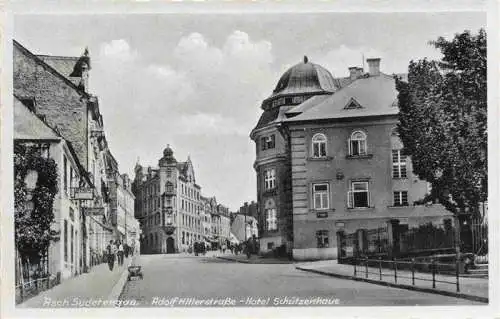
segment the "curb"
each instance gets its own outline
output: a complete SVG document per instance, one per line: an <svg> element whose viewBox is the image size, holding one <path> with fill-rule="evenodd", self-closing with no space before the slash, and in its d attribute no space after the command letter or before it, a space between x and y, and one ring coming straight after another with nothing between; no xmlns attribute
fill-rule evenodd
<svg viewBox="0 0 500 319"><path fill-rule="evenodd" d="M483 297L477 296L461 293L456 293L448 291L438 290L430 288L426 288L408 285L402 284L398 284L370 279L332 273L327 272L319 270L304 268L297 265L295 268L302 271L310 272L325 275L342 279L358 281L370 283L379 285L416 291L437 294L452 297L460 298L472 301L476 301L485 303L489 303L488 297Z"/></svg>
<svg viewBox="0 0 500 319"><path fill-rule="evenodd" d="M248 260L239 260L226 257L217 256L215 257L219 259L226 260L236 262L249 264L252 263Z"/></svg>
<svg viewBox="0 0 500 319"><path fill-rule="evenodd" d="M254 262L255 260L254 261L246 259L247 260L243 260L233 259L229 257L221 256L215 256L215 257L220 259L225 260L242 263L249 264L264 264L268 265L285 264L294 264L294 262L280 262L282 261L274 262Z"/></svg>
<svg viewBox="0 0 500 319"><path fill-rule="evenodd" d="M130 258L126 265L125 263L125 268L120 276L120 277L116 284L114 285L112 290L108 297L108 300L118 300L120 296L121 295L127 281L128 273L128 268L132 263L133 258ZM137 256L133 256L134 258Z"/></svg>

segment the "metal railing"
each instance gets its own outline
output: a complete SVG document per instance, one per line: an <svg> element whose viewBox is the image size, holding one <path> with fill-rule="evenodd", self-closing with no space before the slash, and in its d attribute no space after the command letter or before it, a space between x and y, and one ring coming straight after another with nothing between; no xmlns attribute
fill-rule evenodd
<svg viewBox="0 0 500 319"><path fill-rule="evenodd" d="M457 260L455 264L456 265L450 264L437 263L434 259L431 263L420 262L416 262L414 258L410 261L392 260L361 258L353 258L354 273L354 277L363 276L367 279L369 278L369 274L376 275L380 281L386 281L382 278L389 276L393 278L396 285L399 279L411 279L412 284L414 287L417 280L429 282L432 282L432 288L436 289L436 283L448 284L456 286L456 291L460 293L460 282L459 263ZM446 273L447 276L455 279L454 281L442 280L436 279L436 275L440 274L439 271L440 266L448 268L455 266L455 273L453 277L448 273ZM421 274L427 274L429 273L419 271L419 268L431 270L431 277L417 277ZM384 272L383 270L391 269L391 273ZM410 276L404 271L411 272ZM383 268L388 265L389 267Z"/></svg>
<svg viewBox="0 0 500 319"><path fill-rule="evenodd" d="M16 304L21 303L30 298L35 296L44 291L50 289L59 284L59 278L51 276L53 277L46 277L32 280L16 286L15 288L16 292Z"/></svg>

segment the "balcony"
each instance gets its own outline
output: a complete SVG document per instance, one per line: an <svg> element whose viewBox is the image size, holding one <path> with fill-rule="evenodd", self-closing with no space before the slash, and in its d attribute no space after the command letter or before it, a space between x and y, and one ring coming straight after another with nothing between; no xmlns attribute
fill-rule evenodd
<svg viewBox="0 0 500 319"><path fill-rule="evenodd" d="M164 226L161 226L161 227L165 233L167 235L171 235L175 232L176 228L176 226L172 225L168 225Z"/></svg>

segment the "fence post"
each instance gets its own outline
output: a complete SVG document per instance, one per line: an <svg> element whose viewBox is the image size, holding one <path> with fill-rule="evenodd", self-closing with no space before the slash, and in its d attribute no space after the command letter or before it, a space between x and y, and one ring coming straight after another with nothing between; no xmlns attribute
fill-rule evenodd
<svg viewBox="0 0 500 319"><path fill-rule="evenodd" d="M368 257L366 257L365 264L365 278L368 278Z"/></svg>
<svg viewBox="0 0 500 319"><path fill-rule="evenodd" d="M379 257L379 273L380 281L382 281L382 257Z"/></svg>
<svg viewBox="0 0 500 319"><path fill-rule="evenodd" d="M432 260L432 288L436 288L435 276L436 274L436 263L434 257Z"/></svg>
<svg viewBox="0 0 500 319"><path fill-rule="evenodd" d="M415 258L412 258L411 270L412 272L412 284L414 287L415 283L415 271L414 267L415 263Z"/></svg>
<svg viewBox="0 0 500 319"><path fill-rule="evenodd" d="M460 292L459 279L459 270L460 262L457 258L456 260L456 288L457 292Z"/></svg>
<svg viewBox="0 0 500 319"><path fill-rule="evenodd" d="M394 266L394 278L396 284L397 282L397 262L395 258L393 258Z"/></svg>

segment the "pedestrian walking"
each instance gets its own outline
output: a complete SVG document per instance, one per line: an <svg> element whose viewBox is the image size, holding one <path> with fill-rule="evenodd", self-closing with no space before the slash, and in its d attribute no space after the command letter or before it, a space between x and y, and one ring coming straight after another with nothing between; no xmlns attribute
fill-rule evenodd
<svg viewBox="0 0 500 319"><path fill-rule="evenodd" d="M124 250L125 258L128 258L130 249L128 244L126 242L124 245Z"/></svg>
<svg viewBox="0 0 500 319"><path fill-rule="evenodd" d="M106 249L107 259L108 264L110 271L112 271L114 267L115 258L116 250L116 246L113 241L114 240L110 240L110 242Z"/></svg>
<svg viewBox="0 0 500 319"><path fill-rule="evenodd" d="M124 253L124 249L123 245L119 240L118 242L118 253L117 251L118 257L118 262L119 266L121 266L123 265Z"/></svg>

